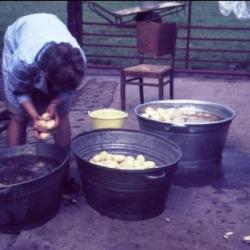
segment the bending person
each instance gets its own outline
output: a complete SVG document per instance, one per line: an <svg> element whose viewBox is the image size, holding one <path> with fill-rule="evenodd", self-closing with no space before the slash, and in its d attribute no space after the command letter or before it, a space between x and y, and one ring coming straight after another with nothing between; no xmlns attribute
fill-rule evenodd
<svg viewBox="0 0 250 250"><path fill-rule="evenodd" d="M51 118L55 120L53 133L56 144L65 148L69 148L71 137L71 127L68 113L71 106L71 96L73 92L81 83L85 75L86 63L86 58L80 46L62 21L52 14L40 13L21 17L7 28L4 38L4 44L2 64L4 85L4 92L7 108L11 113L11 118L7 132L7 144L9 147L26 143L26 132L29 119L33 120L33 127L38 138L39 133L46 131L39 124L42 113L47 112Z"/></svg>

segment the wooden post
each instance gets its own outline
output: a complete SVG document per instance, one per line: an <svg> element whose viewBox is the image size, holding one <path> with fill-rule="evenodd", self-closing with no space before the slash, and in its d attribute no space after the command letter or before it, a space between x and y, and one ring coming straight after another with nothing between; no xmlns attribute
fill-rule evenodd
<svg viewBox="0 0 250 250"><path fill-rule="evenodd" d="M185 67L186 69L189 68L189 56L190 42L191 26L192 9L192 1L189 1L188 10L188 19L187 36L186 48L185 63Z"/></svg>
<svg viewBox="0 0 250 250"><path fill-rule="evenodd" d="M82 1L69 1L71 0L67 1L67 11L68 23L67 21L68 28L72 34L77 40L79 44L82 48L83 45L83 41L82 36L83 31L82 24L83 20L82 5Z"/></svg>

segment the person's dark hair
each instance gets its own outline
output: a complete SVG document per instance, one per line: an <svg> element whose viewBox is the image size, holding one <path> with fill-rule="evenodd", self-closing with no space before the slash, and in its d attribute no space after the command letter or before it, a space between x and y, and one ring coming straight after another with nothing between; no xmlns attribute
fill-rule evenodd
<svg viewBox="0 0 250 250"><path fill-rule="evenodd" d="M48 81L52 84L57 84L61 89L72 90L76 89L80 85L81 81L85 74L85 67L83 58L79 48L74 48L68 43L60 42L62 43L56 43L52 42L49 46L44 52L41 56L39 63L40 68L46 73Z"/></svg>

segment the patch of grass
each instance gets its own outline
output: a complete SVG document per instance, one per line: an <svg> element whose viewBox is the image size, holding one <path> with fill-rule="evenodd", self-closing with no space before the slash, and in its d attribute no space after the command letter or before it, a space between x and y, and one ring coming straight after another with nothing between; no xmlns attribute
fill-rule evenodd
<svg viewBox="0 0 250 250"><path fill-rule="evenodd" d="M66 1L0 1L0 47L2 50L3 44L3 38L6 28L13 22L18 18L22 16L37 13L43 13L41 12L56 14L59 18L65 22L67 21Z"/></svg>

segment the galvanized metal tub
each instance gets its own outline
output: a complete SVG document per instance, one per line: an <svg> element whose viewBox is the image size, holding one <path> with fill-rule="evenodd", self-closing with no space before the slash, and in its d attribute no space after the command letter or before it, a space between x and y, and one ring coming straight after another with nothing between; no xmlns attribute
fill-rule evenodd
<svg viewBox="0 0 250 250"><path fill-rule="evenodd" d="M40 177L19 183L0 187L0 232L5 233L15 233L42 225L48 221L56 215L60 207L62 194L62 187L64 178L67 171L69 158L69 152L54 144L40 143L35 144L28 144L0 150L0 158L3 159L12 158L23 156L29 156L44 157L51 159L58 162L58 166L48 174Z"/></svg>
<svg viewBox="0 0 250 250"><path fill-rule="evenodd" d="M100 213L109 217L125 220L142 220L157 216L163 212L165 208L165 204L167 195L175 174L177 165L181 157L181 150L177 145L169 140L164 140L159 137L149 133L134 130L116 129L99 129L80 134L73 139L72 144L72 149L73 153L76 158L78 168L83 182L83 187L87 202L90 206ZM104 150L114 154L133 155L142 154L147 158L156 162L158 167L157 168L132 170L112 168L101 166L89 162L92 156Z"/></svg>
<svg viewBox="0 0 250 250"><path fill-rule="evenodd" d="M230 108L221 104L206 101L192 100L163 100L161 101L154 101L141 104L135 107L134 111L138 120L140 129L144 131L151 132L163 138L172 140L178 144L182 150L183 156L179 164L176 176L177 181L181 175L185 179L193 177L198 178L202 177L206 178L222 175L221 161L223 148L227 137L229 127L235 116L235 112ZM206 123L182 124L167 123L146 118L141 115L144 111L146 107L161 108L179 108L188 105L193 106L197 109L219 116L221 120Z"/></svg>

